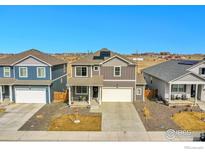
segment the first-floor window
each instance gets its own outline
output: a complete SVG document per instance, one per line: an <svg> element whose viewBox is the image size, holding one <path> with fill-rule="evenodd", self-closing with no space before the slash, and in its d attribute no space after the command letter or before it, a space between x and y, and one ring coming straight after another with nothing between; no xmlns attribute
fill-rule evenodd
<svg viewBox="0 0 205 154"><path fill-rule="evenodd" d="M170 91L175 92L186 92L186 85L181 85L176 84L172 85L172 90Z"/></svg>
<svg viewBox="0 0 205 154"><path fill-rule="evenodd" d="M205 75L205 68L201 68L201 74L204 75Z"/></svg>
<svg viewBox="0 0 205 154"><path fill-rule="evenodd" d="M76 89L76 94L87 94L87 90L88 90L86 86L77 86Z"/></svg>
<svg viewBox="0 0 205 154"><path fill-rule="evenodd" d="M141 88L137 88L136 91L136 95L142 95L142 89Z"/></svg>

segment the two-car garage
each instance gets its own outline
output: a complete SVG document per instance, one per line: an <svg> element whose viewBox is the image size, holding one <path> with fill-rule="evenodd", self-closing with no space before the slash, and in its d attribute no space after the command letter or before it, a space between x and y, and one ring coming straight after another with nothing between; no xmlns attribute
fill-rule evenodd
<svg viewBox="0 0 205 154"><path fill-rule="evenodd" d="M102 102L131 102L133 101L132 97L133 99L133 88L127 87L129 88L119 88L103 87L102 90Z"/></svg>
<svg viewBox="0 0 205 154"><path fill-rule="evenodd" d="M44 103L48 102L46 100L46 88L16 88L14 89L15 95L15 102L18 103Z"/></svg>

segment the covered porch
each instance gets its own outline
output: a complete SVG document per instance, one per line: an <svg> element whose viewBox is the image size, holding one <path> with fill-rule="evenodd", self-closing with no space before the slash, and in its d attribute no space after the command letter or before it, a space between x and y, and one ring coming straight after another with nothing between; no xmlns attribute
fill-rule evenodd
<svg viewBox="0 0 205 154"><path fill-rule="evenodd" d="M205 84L171 84L170 82L169 93L169 104L178 104L182 105L185 104L196 105L198 101L199 102L204 102L205 104L204 94L205 96Z"/></svg>
<svg viewBox="0 0 205 154"><path fill-rule="evenodd" d="M0 79L0 103L6 103L13 102L13 92L12 88L13 89L12 85L14 81L14 79L12 78L4 78Z"/></svg>
<svg viewBox="0 0 205 154"><path fill-rule="evenodd" d="M100 105L102 101L102 88L103 82L102 77L93 77L91 78L69 78L68 80L69 85L68 86L68 101L69 105L80 105L78 106L87 105Z"/></svg>

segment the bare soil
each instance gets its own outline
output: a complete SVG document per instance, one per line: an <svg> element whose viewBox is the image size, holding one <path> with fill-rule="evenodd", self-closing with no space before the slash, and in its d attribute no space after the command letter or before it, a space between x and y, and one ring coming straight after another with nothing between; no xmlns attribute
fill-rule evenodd
<svg viewBox="0 0 205 154"><path fill-rule="evenodd" d="M160 104L153 101L147 100L145 103L141 102L135 102L134 105L136 109L139 114L142 121L147 131L165 131L169 129L180 130L182 129L172 120L172 118L175 113L183 112L201 112L201 109L197 106L193 107L189 106L180 106L170 107L163 104ZM150 117L149 118L145 118L143 110L145 106L146 106L150 113Z"/></svg>
<svg viewBox="0 0 205 154"><path fill-rule="evenodd" d="M67 104L63 103L54 103L50 104L47 104L45 105L36 113L18 130L21 131L47 131L49 130L49 126L52 120L53 121L55 119L64 115L73 114L75 113L75 110L73 108L69 108ZM91 109L87 108L79 108L79 114L81 115L85 115L94 116L99 115L101 118L101 114L99 113L90 113L89 110Z"/></svg>

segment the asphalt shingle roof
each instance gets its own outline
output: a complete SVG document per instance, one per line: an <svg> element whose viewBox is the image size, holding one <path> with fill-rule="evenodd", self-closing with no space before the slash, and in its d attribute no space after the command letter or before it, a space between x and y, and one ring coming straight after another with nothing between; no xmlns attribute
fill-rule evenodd
<svg viewBox="0 0 205 154"><path fill-rule="evenodd" d="M164 62L150 67L143 70L143 72L144 72L160 79L164 81L168 82L177 78L181 76L186 73L188 73L187 69L193 66L194 64L193 65L181 64L179 64L185 60L172 60L170 61ZM187 60L185 61L193 63L192 62L196 64L201 61L189 61Z"/></svg>
<svg viewBox="0 0 205 154"><path fill-rule="evenodd" d="M0 59L0 65L11 65L16 62L17 62L22 59L28 56L30 56L30 55L35 57L53 66L56 65L67 63L68 62L66 62L62 60L47 54L39 51L35 49L32 49L25 51L21 53L13 55L3 58Z"/></svg>
<svg viewBox="0 0 205 154"><path fill-rule="evenodd" d="M110 58L111 57L116 56L118 56L122 58L131 63L135 63L133 61L124 56L109 50L110 49L104 48L101 49L92 54L87 55L72 63L72 65L97 65ZM94 59L94 56L99 56L101 51L110 51L110 57L105 57L104 59Z"/></svg>

